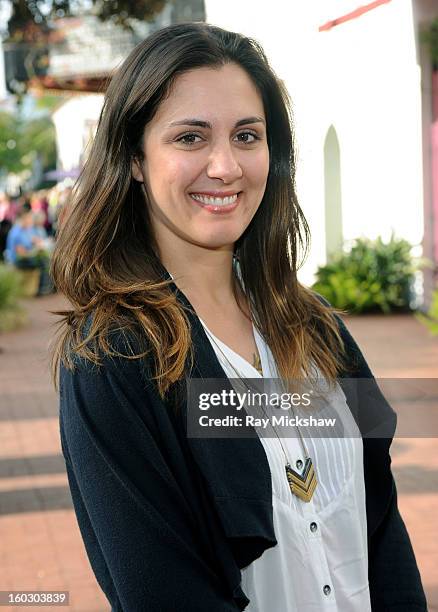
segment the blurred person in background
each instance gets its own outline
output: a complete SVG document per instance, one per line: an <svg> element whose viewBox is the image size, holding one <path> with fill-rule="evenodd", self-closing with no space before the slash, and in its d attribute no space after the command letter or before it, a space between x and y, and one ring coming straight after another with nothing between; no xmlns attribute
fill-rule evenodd
<svg viewBox="0 0 438 612"><path fill-rule="evenodd" d="M47 295L53 291L53 284L50 277L50 259L49 252L46 241L47 237L44 227L35 225L34 214L28 202L24 202L23 206L18 212L15 223L12 226L7 236L6 241L5 260L10 264L21 270L40 269L40 278L38 291L37 295ZM44 223L44 216L40 216L40 222Z"/></svg>
<svg viewBox="0 0 438 612"><path fill-rule="evenodd" d="M5 194L1 194L0 199L0 218L8 221L12 224L15 220L18 212L21 206L21 203L19 199L13 198Z"/></svg>
<svg viewBox="0 0 438 612"><path fill-rule="evenodd" d="M48 202L48 214L49 220L53 229L53 225L55 220L55 213L57 206L59 198L59 188L57 184L48 190L47 198Z"/></svg>
<svg viewBox="0 0 438 612"><path fill-rule="evenodd" d="M33 230L35 237L40 239L41 241L39 245L41 249L46 251L50 255L54 248L55 240L53 236L49 234L46 228L47 226L47 219L46 215L43 210L39 210L33 214L34 220L34 225Z"/></svg>
<svg viewBox="0 0 438 612"><path fill-rule="evenodd" d="M12 226L14 215L11 202L6 194L0 193L0 261L4 260L4 252L6 248L6 244L7 236Z"/></svg>
<svg viewBox="0 0 438 612"><path fill-rule="evenodd" d="M44 216L44 221L43 225L46 231L47 235L51 235L52 230L48 212L49 208L49 203L47 197L47 190L40 190L34 194L31 198L31 205L33 212L38 213L42 213Z"/></svg>
<svg viewBox="0 0 438 612"><path fill-rule="evenodd" d="M24 195L20 195L16 201L16 219L18 216L19 212L24 211L30 211L32 210L31 199L29 195L27 194L22 194Z"/></svg>
<svg viewBox="0 0 438 612"><path fill-rule="evenodd" d="M53 239L50 237L46 228L46 215L43 210L38 210L37 212L33 212L33 232L35 237L41 239L41 243L46 249L51 244L53 244Z"/></svg>
<svg viewBox="0 0 438 612"><path fill-rule="evenodd" d="M60 183L51 189L48 195L48 215L51 226L51 232L54 237L62 222L72 191L72 186L69 184Z"/></svg>
<svg viewBox="0 0 438 612"><path fill-rule="evenodd" d="M0 193L0 222L6 219L11 220L9 221L13 220L10 218L11 214L11 202L10 200L5 193Z"/></svg>
<svg viewBox="0 0 438 612"><path fill-rule="evenodd" d="M6 261L14 265L21 260L31 263L31 258L35 255L40 241L34 234L34 223L32 210L22 203L22 207L18 211L16 218L8 234L6 242L6 250L5 257ZM25 262L23 267L26 267Z"/></svg>

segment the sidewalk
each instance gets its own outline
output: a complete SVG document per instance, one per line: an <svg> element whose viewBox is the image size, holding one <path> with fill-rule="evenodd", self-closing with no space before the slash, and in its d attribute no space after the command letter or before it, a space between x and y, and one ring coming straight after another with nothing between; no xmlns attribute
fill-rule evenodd
<svg viewBox="0 0 438 612"><path fill-rule="evenodd" d="M48 365L48 344L55 330L51 325L55 318L46 311L65 308L65 301L59 296L47 296L28 301L31 324L24 330L0 336L0 344L4 350L0 357L0 590L62 590L70 592L70 607L32 607L32 610L67 610L71 612L109 612L110 606L97 584L87 559L72 508L64 464L60 448L58 418L58 401L50 380ZM0 608L10 611L28 611L29 607Z"/></svg>
<svg viewBox="0 0 438 612"><path fill-rule="evenodd" d="M436 518L438 514L438 438L396 438L391 446L392 470L397 484L399 509L410 535L428 600L429 612L438 612L438 528ZM429 378L438 379L438 337L431 337L426 329L410 315L397 315L389 317L378 315L365 317L350 317L346 319L346 324L364 354L376 378ZM427 406L429 414L422 411L423 422L421 430L427 433L429 421L433 425L430 431L437 432L438 403ZM407 430L399 418L397 430Z"/></svg>
<svg viewBox="0 0 438 612"><path fill-rule="evenodd" d="M65 302L60 296L50 296L29 301L31 324L24 330L0 336L0 344L4 351L0 358L0 590L66 590L70 592L70 606L49 608L74 612L109 612L108 602L97 585L87 559L72 508L59 442L57 398L50 381L47 360L47 346L55 330L50 324L55 318L46 311L64 308ZM430 611L438 612L438 529L435 518L438 514L438 445L436 439L405 439L395 439L392 447L393 469L398 485L400 510L409 530L428 597ZM376 377L438 378L438 338L430 338L426 330L409 315L390 317L379 316L348 318L347 325L363 351ZM27 606L0 608L9 611L27 611ZM48 609L33 606L33 610Z"/></svg>

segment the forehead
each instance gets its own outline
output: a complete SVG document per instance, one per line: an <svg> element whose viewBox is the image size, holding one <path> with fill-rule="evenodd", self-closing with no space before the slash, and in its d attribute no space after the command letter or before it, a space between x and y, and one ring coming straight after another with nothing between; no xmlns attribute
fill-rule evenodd
<svg viewBox="0 0 438 612"><path fill-rule="evenodd" d="M255 114L264 117L264 110L262 97L248 74L237 64L230 63L217 68L203 67L188 71L176 77L170 89L168 97L161 103L153 121L164 125L174 120L184 117L213 118L215 117L237 119Z"/></svg>

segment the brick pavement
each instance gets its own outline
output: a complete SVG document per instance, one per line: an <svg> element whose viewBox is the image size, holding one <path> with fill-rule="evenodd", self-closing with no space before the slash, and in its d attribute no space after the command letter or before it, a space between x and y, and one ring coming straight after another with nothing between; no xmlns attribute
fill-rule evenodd
<svg viewBox="0 0 438 612"><path fill-rule="evenodd" d="M0 344L4 350L0 360L0 590L68 590L70 594L70 607L49 607L74 612L109 612L110 606L97 584L86 556L72 508L63 459L60 450L57 397L51 384L48 365L48 344L55 330L50 326L54 318L48 311L64 307L65 301L59 296L49 296L26 301L30 316L30 324L26 329L0 336ZM0 609L24 612L28 607L20 606ZM32 610L44 610L48 608L37 606Z"/></svg>
<svg viewBox="0 0 438 612"><path fill-rule="evenodd" d="M64 300L58 295L27 301L31 323L27 329L0 336L0 344L5 350L0 359L0 590L70 590L70 608L50 608L75 612L109 612L109 605L97 585L86 557L72 508L59 442L57 398L51 385L47 362L48 343L53 333L51 323L54 318L47 311L64 307ZM399 491L399 505L412 539L429 602L429 610L438 612L438 531L435 518L438 514L438 467L437 440L432 438L396 438L392 446L393 468ZM432 338L410 315L388 316L348 317L347 324L358 342L377 377L398 378L438 378L438 338ZM24 607L4 608L10 612L29 609ZM428 419L428 412L422 412L423 418ZM39 611L47 608L33 607Z"/></svg>
<svg viewBox="0 0 438 612"><path fill-rule="evenodd" d="M392 468L397 483L399 508L410 535L428 600L429 612L438 612L438 530L436 518L438 514L438 437L427 437L428 427L432 435L437 436L438 403L435 401L420 407L422 421L418 438L399 437L397 432L403 431L406 436L412 421L406 412L402 413L404 422L399 414L396 436L391 448ZM438 337L434 337L410 315L396 315L388 317L380 315L369 315L361 317L348 317L345 322L362 350L376 378L433 379L433 386L436 391L438 379ZM391 406L398 410L392 401Z"/></svg>

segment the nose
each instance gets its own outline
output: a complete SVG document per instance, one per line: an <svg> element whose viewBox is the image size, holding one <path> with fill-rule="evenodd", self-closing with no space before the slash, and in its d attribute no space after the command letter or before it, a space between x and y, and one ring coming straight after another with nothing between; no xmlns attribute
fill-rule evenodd
<svg viewBox="0 0 438 612"><path fill-rule="evenodd" d="M209 155L207 171L209 178L217 178L226 183L231 183L237 179L241 178L243 173L235 151L234 152L232 146L228 141L216 144Z"/></svg>

